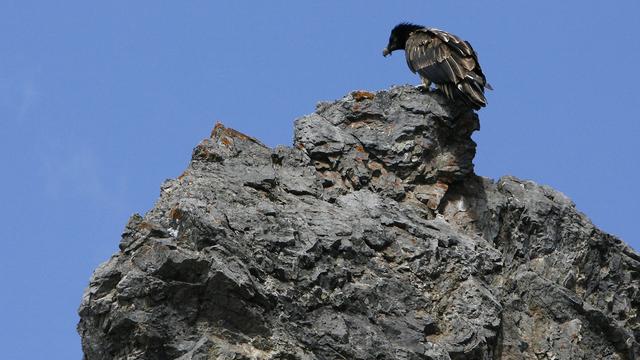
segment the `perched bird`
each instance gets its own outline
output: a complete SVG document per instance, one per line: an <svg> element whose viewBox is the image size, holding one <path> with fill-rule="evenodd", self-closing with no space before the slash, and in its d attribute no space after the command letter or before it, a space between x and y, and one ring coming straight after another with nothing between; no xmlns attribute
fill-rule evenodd
<svg viewBox="0 0 640 360"><path fill-rule="evenodd" d="M493 88L488 84L479 64L477 55L469 43L450 33L437 29L406 23L401 23L392 29L387 47L383 51L383 57L389 55L396 50L405 50L407 64L412 72L418 73L427 89L433 83L450 99L461 99L477 110L487 105L483 90Z"/></svg>

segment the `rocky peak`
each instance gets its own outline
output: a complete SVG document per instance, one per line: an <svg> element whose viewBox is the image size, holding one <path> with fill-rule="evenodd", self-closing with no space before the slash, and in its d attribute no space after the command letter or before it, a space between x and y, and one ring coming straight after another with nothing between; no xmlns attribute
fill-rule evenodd
<svg viewBox="0 0 640 360"><path fill-rule="evenodd" d="M450 184L473 173L472 161L475 154L475 144L471 139L470 134L480 127L476 113L447 107L434 96L426 96L417 90L409 87L402 87L375 94L364 92L355 92L338 102L320 104L316 113L296 121L294 146L304 151L311 159L322 182L326 198L330 201L353 190L366 189L389 196L398 201L417 199L436 209L442 196Z"/></svg>
<svg viewBox="0 0 640 360"><path fill-rule="evenodd" d="M374 93L356 91L337 101L319 104L315 113L295 121L294 147L269 148L251 137L217 123L210 136L195 147L190 165L181 176L162 185L160 199L148 214L132 216L121 238L120 251L96 270L81 302L79 330L86 359L562 359L583 358L634 359L638 353L638 320L640 256L621 241L596 229L566 196L548 187L506 176L496 182L473 174L475 145L470 136L479 126L477 114L434 93L424 93L407 86Z"/></svg>

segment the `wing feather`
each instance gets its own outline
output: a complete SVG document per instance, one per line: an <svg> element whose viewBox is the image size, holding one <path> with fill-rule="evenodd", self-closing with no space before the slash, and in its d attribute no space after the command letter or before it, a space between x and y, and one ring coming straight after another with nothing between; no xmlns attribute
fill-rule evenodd
<svg viewBox="0 0 640 360"><path fill-rule="evenodd" d="M452 34L436 29L423 28L415 31L410 35L406 43L405 50L407 63L412 72L417 73L439 86L448 97L453 98L458 93L477 108L487 105L484 95L484 88L490 88L477 60L477 55L469 43Z"/></svg>

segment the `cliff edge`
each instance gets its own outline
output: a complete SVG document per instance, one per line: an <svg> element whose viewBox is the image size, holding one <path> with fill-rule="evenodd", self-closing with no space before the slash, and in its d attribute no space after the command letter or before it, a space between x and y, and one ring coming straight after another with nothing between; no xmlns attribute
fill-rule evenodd
<svg viewBox="0 0 640 360"><path fill-rule="evenodd" d="M81 301L79 327L85 359L547 359L635 359L639 353L640 256L622 241L597 229L566 196L548 187L508 176L495 181L474 175L472 162L476 149L470 135L480 127L477 114L449 102L438 93L423 93L406 85L375 93L356 91L335 102L319 104L315 113L296 120L293 147L269 148L253 138L219 124L194 150L189 166L181 176L162 185L160 198L148 214L132 216L123 232L119 251L95 271Z"/></svg>

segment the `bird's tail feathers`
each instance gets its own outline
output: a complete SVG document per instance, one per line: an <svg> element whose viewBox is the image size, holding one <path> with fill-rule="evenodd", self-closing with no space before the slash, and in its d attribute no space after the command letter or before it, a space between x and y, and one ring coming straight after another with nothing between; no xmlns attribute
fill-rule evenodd
<svg viewBox="0 0 640 360"><path fill-rule="evenodd" d="M487 101L484 95L483 86L473 81L463 81L458 84L458 88L459 92L463 94L462 98L471 105L477 110L487 105Z"/></svg>
<svg viewBox="0 0 640 360"><path fill-rule="evenodd" d="M464 80L470 80L477 85L481 85L482 88L487 88L485 89L493 90L493 87L488 83L484 77L473 72L469 72L465 77L466 79Z"/></svg>
<svg viewBox="0 0 640 360"><path fill-rule="evenodd" d="M451 83L437 84L437 86L445 95L449 99L453 101L456 99L460 99L470 106L477 110L487 105L487 101L484 95L483 86L472 80L466 80L459 83L457 86Z"/></svg>

